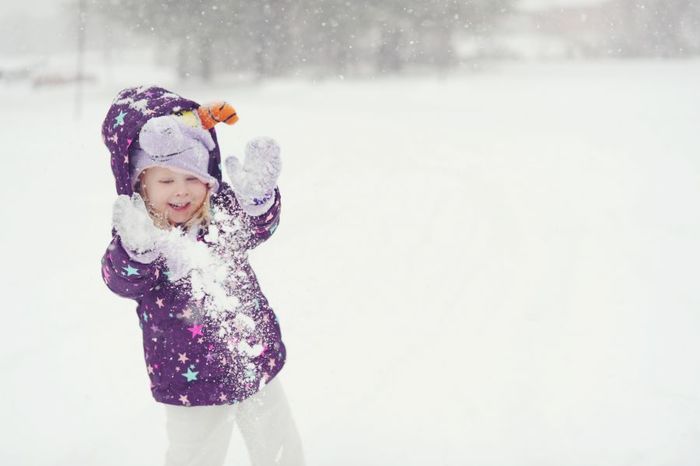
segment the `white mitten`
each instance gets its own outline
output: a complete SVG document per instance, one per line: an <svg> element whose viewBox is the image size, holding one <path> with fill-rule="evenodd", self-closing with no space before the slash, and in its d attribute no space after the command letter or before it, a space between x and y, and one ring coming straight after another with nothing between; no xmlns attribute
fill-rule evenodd
<svg viewBox="0 0 700 466"><path fill-rule="evenodd" d="M226 170L233 190L243 210L250 215L255 216L262 215L274 204L274 192L281 169L280 148L274 139L267 137L257 137L247 143L245 151L245 160L243 166L235 156L228 157L225 161Z"/></svg>
<svg viewBox="0 0 700 466"><path fill-rule="evenodd" d="M183 234L179 228L164 230L157 227L148 213L144 201L138 193L134 193L132 197L120 195L115 202L113 208L113 225L120 237L122 245L131 259L148 265L161 255L165 259L168 270L168 278L172 281L176 281L188 275L195 265L187 253L189 244L194 242L194 239ZM191 234L197 231L192 229Z"/></svg>
<svg viewBox="0 0 700 466"><path fill-rule="evenodd" d="M143 200L138 193L134 193L132 197L125 195L118 196L113 206L113 225L120 237L123 247L132 259L142 263L150 263L160 255L156 249L157 243L164 237L165 232L157 227L148 213Z"/></svg>

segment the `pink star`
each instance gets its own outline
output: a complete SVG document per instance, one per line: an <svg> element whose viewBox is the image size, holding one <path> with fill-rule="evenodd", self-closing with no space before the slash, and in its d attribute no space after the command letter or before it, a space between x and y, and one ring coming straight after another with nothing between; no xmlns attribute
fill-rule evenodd
<svg viewBox="0 0 700 466"><path fill-rule="evenodd" d="M184 405L189 405L190 403L188 399L187 395L182 395L179 397L179 401Z"/></svg>
<svg viewBox="0 0 700 466"><path fill-rule="evenodd" d="M118 142L118 138L116 134L117 133L113 134L111 137L107 138L113 142L113 143L117 143Z"/></svg>
<svg viewBox="0 0 700 466"><path fill-rule="evenodd" d="M227 401L227 396L223 393L222 392L219 398L220 401Z"/></svg>
<svg viewBox="0 0 700 466"><path fill-rule="evenodd" d="M271 370L275 367L276 362L274 358L271 358L268 363L268 367L269 366Z"/></svg>
<svg viewBox="0 0 700 466"><path fill-rule="evenodd" d="M188 319L191 318L192 314L192 313L191 309L187 308L183 311L182 315L186 318Z"/></svg>
<svg viewBox="0 0 700 466"><path fill-rule="evenodd" d="M128 155L125 155L123 161L124 164L127 164L128 162Z"/></svg>
<svg viewBox="0 0 700 466"><path fill-rule="evenodd" d="M153 368L150 364L146 367L148 368L148 372L149 374L153 374L154 373Z"/></svg>
<svg viewBox="0 0 700 466"><path fill-rule="evenodd" d="M213 356L211 352L208 352L205 357L208 363L212 361L213 360Z"/></svg>
<svg viewBox="0 0 700 466"><path fill-rule="evenodd" d="M203 336L202 331L203 325L195 325L192 327L188 328L188 329L192 334L192 338L193 338L198 335Z"/></svg>
<svg viewBox="0 0 700 466"><path fill-rule="evenodd" d="M156 303L160 309L161 308L164 306L163 301L163 299L162 298L158 298L157 300L156 298Z"/></svg>
<svg viewBox="0 0 700 466"><path fill-rule="evenodd" d="M186 356L186 353L177 353L179 354L179 358L178 358L180 362L185 363L185 362L190 359Z"/></svg>
<svg viewBox="0 0 700 466"><path fill-rule="evenodd" d="M203 338L199 338L198 340L198 344L199 342L200 344L203 343Z"/></svg>
<svg viewBox="0 0 700 466"><path fill-rule="evenodd" d="M155 278L158 279L159 277L159 273L160 275L159 269L156 269L155 272Z"/></svg>

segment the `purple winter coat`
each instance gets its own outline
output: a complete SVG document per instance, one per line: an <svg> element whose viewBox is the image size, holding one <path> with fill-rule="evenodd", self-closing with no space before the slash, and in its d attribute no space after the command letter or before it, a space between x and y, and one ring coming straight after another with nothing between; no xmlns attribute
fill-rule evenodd
<svg viewBox="0 0 700 466"><path fill-rule="evenodd" d="M109 289L120 296L136 300L139 323L142 330L145 361L154 399L161 403L190 406L231 404L250 397L276 376L285 363L286 353L277 319L261 290L256 277L248 262L247 252L271 236L279 222L281 200L279 190L275 190L275 202L268 212L257 217L250 216L242 210L230 186L221 179L220 154L215 132L212 128L210 132L217 145L210 153L209 171L220 183L219 191L211 196L211 209L219 209L235 219L240 231L236 232L226 286L228 291L238 299L239 305L214 319L208 314L202 301L194 300L188 278L173 282L169 280L166 263L161 257L147 265L131 259L121 244L119 236L112 230L112 240L102 260L102 276ZM111 162L118 194L132 195L128 153L129 147L147 120L154 117L198 108L198 104L158 87L125 88L118 94L108 112L102 127L103 139L111 154ZM203 228L196 233L197 241L203 241L212 251L214 246L206 241L207 229ZM223 336L221 326L227 327Z"/></svg>

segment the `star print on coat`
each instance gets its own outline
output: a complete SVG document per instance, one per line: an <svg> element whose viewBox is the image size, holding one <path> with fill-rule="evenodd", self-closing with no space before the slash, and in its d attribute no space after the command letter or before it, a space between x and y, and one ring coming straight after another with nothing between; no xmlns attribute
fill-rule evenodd
<svg viewBox="0 0 700 466"><path fill-rule="evenodd" d="M184 364L189 359L186 355L186 353L179 353L178 352L179 356L178 360Z"/></svg>
<svg viewBox="0 0 700 466"><path fill-rule="evenodd" d="M139 269L134 268L130 265L126 266L128 267L122 267L127 275L127 276L138 275L139 275L138 270Z"/></svg>
<svg viewBox="0 0 700 466"><path fill-rule="evenodd" d="M202 329L203 325L195 325L193 327L189 327L187 330L189 330L192 334L192 338L193 338L198 335L199 335L203 336L202 331Z"/></svg>
<svg viewBox="0 0 700 466"><path fill-rule="evenodd" d="M113 126L113 128L117 126L123 126L124 124L124 117L128 114L123 111L119 111L121 112L115 117L115 122Z"/></svg>
<svg viewBox="0 0 700 466"><path fill-rule="evenodd" d="M190 403L188 399L187 395L182 395L179 397L179 401L184 405L189 405Z"/></svg>
<svg viewBox="0 0 700 466"><path fill-rule="evenodd" d="M180 375L186 377L187 381L190 382L197 380L197 378L198 372L193 372L189 366L186 373Z"/></svg>

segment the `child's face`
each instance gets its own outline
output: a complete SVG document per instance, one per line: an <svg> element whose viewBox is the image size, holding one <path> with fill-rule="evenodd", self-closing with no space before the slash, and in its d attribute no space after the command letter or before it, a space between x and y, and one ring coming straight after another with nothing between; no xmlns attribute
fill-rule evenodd
<svg viewBox="0 0 700 466"><path fill-rule="evenodd" d="M141 180L142 188L146 193L146 197L152 209L166 218L171 225L180 224L188 221L198 210L206 197L208 186L194 175L172 170L164 167L151 167L144 171Z"/></svg>

